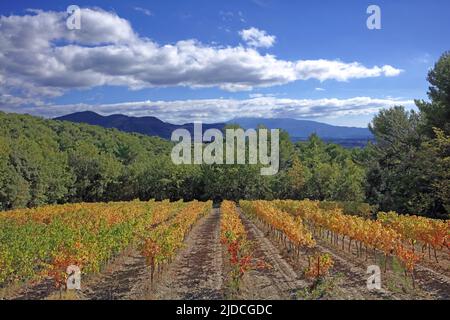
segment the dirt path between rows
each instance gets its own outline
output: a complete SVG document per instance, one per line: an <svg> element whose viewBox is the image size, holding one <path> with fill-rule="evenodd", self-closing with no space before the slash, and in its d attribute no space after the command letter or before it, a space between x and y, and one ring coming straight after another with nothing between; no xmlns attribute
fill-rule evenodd
<svg viewBox="0 0 450 320"><path fill-rule="evenodd" d="M220 214L218 209L214 209L208 216L204 217L197 222L187 237L184 246L177 255L175 259L154 282L152 287L150 269L147 265L144 257L136 249L128 249L106 266L105 270L98 274L83 278L81 284L82 289L79 293L71 291L70 299L91 300L108 300L179 299L223 299L223 293L222 254L220 240ZM17 293L9 295L8 299L58 299L59 295L54 287L53 281L50 279L24 289Z"/></svg>
<svg viewBox="0 0 450 320"><path fill-rule="evenodd" d="M316 247L322 252L330 254L335 262L331 273L341 278L337 286L333 299L346 299L369 300L395 300L400 299L383 288L380 290L375 290L369 291L367 288L367 279L369 275L367 275L365 270L351 262L351 260L344 258L339 253L327 246L320 245L318 240Z"/></svg>
<svg viewBox="0 0 450 320"><path fill-rule="evenodd" d="M416 289L411 288L412 284L409 277L406 279L403 274L395 274L392 270L391 265L388 269L388 273L382 273L383 285L383 289L379 291L371 292L371 294L375 294L384 299L449 299L449 294L450 282L448 277L435 271L417 264L415 273L416 285ZM359 279L356 284L363 289L363 283L367 276L364 268L372 264L379 265L381 261L375 262L372 256L367 262L362 258L357 258L355 254L341 249L331 244L327 241L322 239L318 239L318 246L322 252L326 252L331 254L337 263L335 268L344 273L348 270L356 275L355 279ZM409 287L406 291L400 287Z"/></svg>
<svg viewBox="0 0 450 320"><path fill-rule="evenodd" d="M417 265L415 273L416 280L422 288L427 288L425 289L438 299L449 300L450 298L450 278L447 276L439 273L427 267L421 265Z"/></svg>
<svg viewBox="0 0 450 320"><path fill-rule="evenodd" d="M49 299L104 300L136 299L146 293L142 290L149 281L150 272L145 263L145 258L140 255L136 250L126 250L109 264L101 273L81 278L81 291L69 291L60 293L55 287L55 282L51 279L45 279L36 284L22 288L18 292L6 297L7 299L18 300L40 300Z"/></svg>
<svg viewBox="0 0 450 320"><path fill-rule="evenodd" d="M415 270L415 276L417 288L414 290L409 289L408 292L404 292L398 288L394 290L393 288L389 289L385 285L383 290L376 292L384 299L442 299L446 300L449 299L450 278L449 277L423 265L417 264ZM338 261L339 265L348 266L356 272L362 280L367 277L364 272L368 265L380 263L374 261L372 256L367 262L362 258L357 258L354 251L351 253L346 250L341 250L340 246L333 245L323 239L316 239L321 250L329 253ZM397 275L393 273L391 266L386 274L381 275L384 277L388 276L391 283L390 287L394 287L398 286L405 282L405 277L401 274ZM345 248L348 248L348 238L345 241ZM357 272L358 268L361 271ZM394 286L393 283L398 284Z"/></svg>
<svg viewBox="0 0 450 320"><path fill-rule="evenodd" d="M185 248L181 250L169 268L165 271L148 298L155 299L173 300L188 299L202 300L223 299L222 251L220 241L220 214L219 209L213 209L211 214L201 219L194 227L188 236L185 243Z"/></svg>
<svg viewBox="0 0 450 320"><path fill-rule="evenodd" d="M25 285L23 287L10 289L8 288L7 292L0 294L0 300L4 299L11 300L40 300L44 299L51 294L55 292L55 282L51 279L45 279L37 283Z"/></svg>
<svg viewBox="0 0 450 320"><path fill-rule="evenodd" d="M287 262L282 257L279 250L275 247L258 227L251 221L241 213L240 217L248 233L248 240L253 241L255 246L253 253L254 258L261 259L270 265L270 267L251 271L244 276L239 299L263 299L284 300L295 299L297 291L306 286L305 282L299 278L297 274Z"/></svg>
<svg viewBox="0 0 450 320"><path fill-rule="evenodd" d="M243 214L242 219L245 225L251 232L257 235L256 237L260 243L263 243L263 247L273 247L265 254L270 258L274 257L275 261L281 261L274 264L284 275L285 282L281 281L276 275L271 274L267 275L268 279L266 283L270 280L274 281L274 286L285 286L281 291L290 292L290 296L282 295L281 298L299 298L295 295L309 284L301 277L303 270L309 265L304 254L299 259L294 257L282 246L273 239L264 234L265 230L263 226L249 220ZM335 263L330 275L337 280L333 292L329 292L328 299L372 300L385 299L397 299L392 294L384 290L374 292L368 290L366 286L367 277L366 272L327 248L318 244L317 249L322 252L331 254ZM255 299L260 299L259 295L264 296L268 294L256 291ZM285 288L290 286L290 289Z"/></svg>
<svg viewBox="0 0 450 320"><path fill-rule="evenodd" d="M149 290L150 282L150 270L146 263L145 258L138 252L134 250L120 257L114 262L108 266L106 270L96 277L86 285L82 286L82 298L92 300L109 300L138 299L144 295Z"/></svg>

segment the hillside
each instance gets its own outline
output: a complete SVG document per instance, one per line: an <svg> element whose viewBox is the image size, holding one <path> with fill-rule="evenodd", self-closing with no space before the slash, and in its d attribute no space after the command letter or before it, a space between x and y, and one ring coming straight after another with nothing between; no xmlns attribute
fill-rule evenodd
<svg viewBox="0 0 450 320"><path fill-rule="evenodd" d="M318 122L305 120L285 119L243 118L237 118L227 122L227 124L237 124L246 129L253 128L263 125L270 129L282 129L288 132L293 141L302 141L307 139L310 135L314 133L324 140L336 143L346 147L363 146L374 137L367 128L343 127L326 124ZM183 128L188 130L193 133L193 123L178 125L164 122L155 117L131 117L123 115L117 115L103 116L93 112L86 111L71 114L56 118L56 120L60 120L97 125L107 128L114 128L126 132L134 132L152 136L158 136L165 139L170 139L171 133L178 128ZM212 128L222 129L226 124L223 123L203 124L203 131Z"/></svg>
<svg viewBox="0 0 450 320"><path fill-rule="evenodd" d="M78 123L82 123L101 126L105 128L115 128L121 131L132 133L138 133L150 136L157 136L166 139L170 139L171 135L174 130L182 128L190 131L192 135L194 126L193 123L189 123L181 125L177 125L161 121L161 120L155 117L131 117L119 114L107 116L102 116L94 112L85 111L71 114L56 118L55 120L68 121ZM225 124L221 123L215 124L203 124L203 131L212 128L223 128Z"/></svg>

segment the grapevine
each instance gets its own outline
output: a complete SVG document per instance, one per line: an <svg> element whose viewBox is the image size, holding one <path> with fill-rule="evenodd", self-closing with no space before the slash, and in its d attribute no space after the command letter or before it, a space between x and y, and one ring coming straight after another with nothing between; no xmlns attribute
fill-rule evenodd
<svg viewBox="0 0 450 320"><path fill-rule="evenodd" d="M139 246L145 237L160 225L171 219L188 204L181 202L171 203L167 201L159 202L151 201L147 202L133 201L131 202L105 203L85 203L48 206L32 209L23 209L7 212L0 216L0 288L11 284L41 280L48 277L54 279L56 287L61 287L65 286L66 270L69 265L75 265L81 268L82 274L97 273L116 256L130 248ZM201 212L202 206L198 204Z"/></svg>
<svg viewBox="0 0 450 320"><path fill-rule="evenodd" d="M407 271L413 275L415 264L419 261L419 257L414 251L403 246L401 235L396 230L387 227L380 221L374 221L355 216L343 215L342 209L336 208L326 210L320 209L319 202L306 200L302 201L277 201L276 205L307 222L309 228L313 230L315 236L328 238L333 244L338 245L340 241L343 249L345 249L345 239L348 239L348 249L350 250L352 242L356 247L358 256L365 256L367 261L370 250L374 254L378 251L382 252L385 257L385 271L387 266L386 262L388 257L392 255L396 256L401 262Z"/></svg>
<svg viewBox="0 0 450 320"><path fill-rule="evenodd" d="M384 225L394 230L399 233L403 240L409 242L411 248L415 252L415 245L418 241L422 246L422 253L428 247L429 258L431 259L431 248L433 251L436 262L438 263L437 250L450 250L450 220L445 221L416 216L400 215L394 212L385 213L380 211L377 216L378 220Z"/></svg>
<svg viewBox="0 0 450 320"><path fill-rule="evenodd" d="M141 245L141 251L151 269L151 282L153 283L155 271L161 272L165 265L170 264L178 249L182 248L185 238L195 223L203 216L210 212L212 206L212 202L201 203L203 202L193 201L181 207L177 213L170 219L167 220L155 227L147 229L143 237L143 241Z"/></svg>
<svg viewBox="0 0 450 320"><path fill-rule="evenodd" d="M221 206L221 243L226 247L231 267L230 276L232 290L236 293L239 289L240 282L245 273L255 267L252 256L250 253L250 243L247 239L247 234L244 226L239 216L235 203L230 201L224 201Z"/></svg>

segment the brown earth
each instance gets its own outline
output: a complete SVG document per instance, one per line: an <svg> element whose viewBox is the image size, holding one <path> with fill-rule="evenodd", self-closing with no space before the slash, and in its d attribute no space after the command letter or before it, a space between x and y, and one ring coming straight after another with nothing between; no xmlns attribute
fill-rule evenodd
<svg viewBox="0 0 450 320"><path fill-rule="evenodd" d="M415 282L413 286L410 276L405 277L401 270L395 271L392 266L393 260L391 256L388 260L388 265L387 272L383 272L382 279L384 278L384 288L386 293L394 294L394 298L405 299L450 299L450 279L445 272L434 270L427 266L431 262L424 260L416 265L414 277ZM384 262L381 261L381 254L377 253L374 258L371 253L366 261L365 257L357 257L355 250L348 251L349 242L347 238L344 242L344 250L342 250L340 241L338 245L332 244L328 241L321 239L316 239L318 243L318 247L325 252L329 252L335 258L345 264L351 265L364 272L369 265L379 265L383 271Z"/></svg>
<svg viewBox="0 0 450 320"><path fill-rule="evenodd" d="M334 265L331 271L330 278L334 280L334 289L327 293L325 299L346 299L359 300L394 299L394 297L385 291L377 292L369 291L366 286L366 282L367 276L364 271L339 257L322 247L319 247L318 250L325 253L330 253L334 261ZM260 222L254 223L263 235L264 233L264 239L271 242L281 253L283 260L288 262L292 270L297 274L297 278L303 278L303 272L308 266L307 254L304 250L299 258L297 258L289 252L289 250L271 236L269 230ZM303 280L302 285L298 287L295 293L299 293L308 286L310 286L311 282ZM300 295L296 298L302 298Z"/></svg>
<svg viewBox="0 0 450 320"><path fill-rule="evenodd" d="M213 209L212 214L200 220L193 228L186 240L185 246L177 256L169 268L164 272L162 277L155 287L147 297L153 299L162 299L166 300L179 299L193 299L200 300L223 299L222 251L220 241L220 216L219 209Z"/></svg>
<svg viewBox="0 0 450 320"><path fill-rule="evenodd" d="M288 263L283 258L279 250L267 239L262 231L251 221L242 214L241 219L248 234L247 236L248 240L253 242L254 248L253 252L253 257L264 261L269 267L253 270L245 275L243 281L240 292L239 299L262 300L270 299L277 300L284 300L295 299L298 290L306 286L306 283L300 279L298 275Z"/></svg>
<svg viewBox="0 0 450 320"><path fill-rule="evenodd" d="M404 276L402 272L390 270L382 274L382 290L368 290L366 285L368 276L366 272L369 265L377 264L381 266L381 261L372 259L358 258L352 253L342 249L341 245L336 246L325 240L317 239L316 251L330 254L334 261L334 265L331 270L330 279L333 279L333 289L328 292L325 299L346 299L371 300L388 299L392 300L403 299L449 299L450 289L450 280L445 273L441 273L423 265L419 264L416 269L415 276L415 287L413 287L411 279ZM299 278L302 278L301 273L308 267L307 257L307 253L303 251L303 255L299 259L292 255L285 246L272 237L265 225L258 221L251 222L253 229L257 228L261 241L270 241L277 249L281 254L283 260L287 261ZM348 243L346 243L344 248L348 248ZM248 228L248 219L245 224Z"/></svg>

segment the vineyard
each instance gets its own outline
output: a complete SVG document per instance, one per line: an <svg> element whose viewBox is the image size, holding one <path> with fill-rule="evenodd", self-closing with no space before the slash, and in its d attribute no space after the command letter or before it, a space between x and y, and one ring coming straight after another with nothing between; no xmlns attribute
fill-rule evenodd
<svg viewBox="0 0 450 320"><path fill-rule="evenodd" d="M212 202L152 201L146 202L88 203L60 205L10 211L0 214L0 299L33 299L64 298L68 292L73 266L81 270L81 287L74 291L76 299L364 299L448 299L450 292L450 222L419 217L380 212L373 220L366 213L347 215L341 207L309 200L297 201L290 200L223 202L215 209ZM381 289L370 288L368 268L374 266L380 269Z"/></svg>
<svg viewBox="0 0 450 320"><path fill-rule="evenodd" d="M211 203L155 202L137 202L102 204L80 204L44 207L39 209L11 211L0 217L0 285L4 287L12 283L32 281L37 282L48 277L53 279L57 288L66 284L68 274L65 272L68 266L74 265L83 270L83 274L97 273L123 251L131 247L138 248L147 259L153 277L155 268L170 262L177 249L182 246L185 236L194 223L203 215L211 211Z"/></svg>

